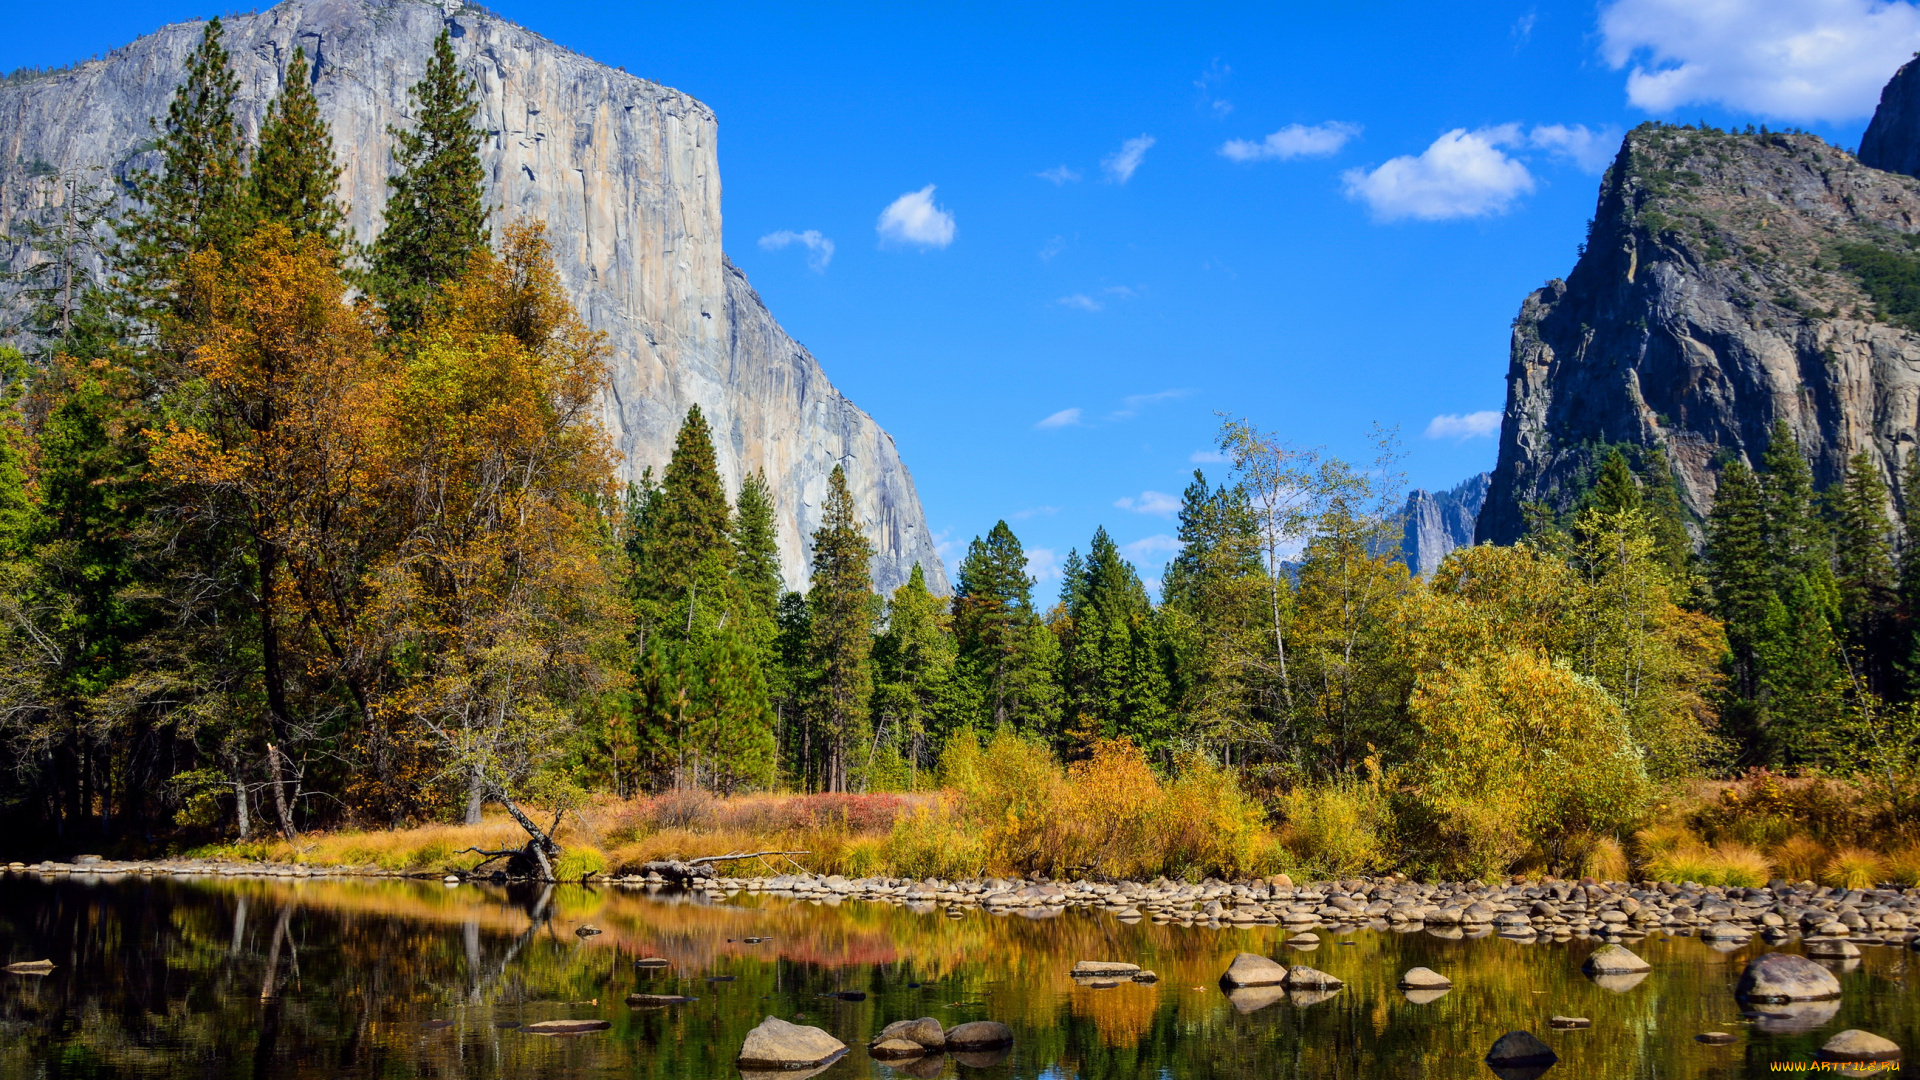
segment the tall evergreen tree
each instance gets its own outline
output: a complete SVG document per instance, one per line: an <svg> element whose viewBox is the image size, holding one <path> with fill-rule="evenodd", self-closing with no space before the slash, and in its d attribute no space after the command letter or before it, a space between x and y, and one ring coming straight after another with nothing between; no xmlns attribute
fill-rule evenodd
<svg viewBox="0 0 1920 1080"><path fill-rule="evenodd" d="M1834 564L1841 624L1849 650L1859 662L1871 688L1884 698L1895 691L1892 681L1899 658L1894 644L1893 621L1897 600L1888 489L1871 457L1863 451L1851 457L1845 478L1837 494L1830 491L1834 534Z"/></svg>
<svg viewBox="0 0 1920 1080"><path fill-rule="evenodd" d="M1643 460L1642 504L1659 557L1675 583L1684 587L1692 576L1692 542L1686 530L1686 513L1682 504L1677 480L1665 453L1656 449L1647 452Z"/></svg>
<svg viewBox="0 0 1920 1080"><path fill-rule="evenodd" d="M1920 449L1908 451L1900 489L1900 535L1897 582L1900 615L1903 623L1900 664L1908 700L1920 699Z"/></svg>
<svg viewBox="0 0 1920 1080"><path fill-rule="evenodd" d="M1610 450L1602 462L1589 502L1591 506L1603 512L1616 512L1641 509L1642 503L1641 491L1625 455L1617 447Z"/></svg>
<svg viewBox="0 0 1920 1080"><path fill-rule="evenodd" d="M1759 651L1759 634L1775 591L1767 551L1767 519L1759 480L1743 462L1734 458L1723 466L1707 528L1706 567L1715 613L1727 628L1729 648L1729 703L1722 709L1724 719L1752 756L1758 741L1764 691Z"/></svg>
<svg viewBox="0 0 1920 1080"><path fill-rule="evenodd" d="M829 489L820 526L814 533L811 587L808 594L811 665L816 676L812 700L815 724L825 743L822 758L822 786L830 792L849 790L850 750L867 735L872 689L871 655L875 606L870 574L872 547L859 522L843 468L837 465L829 476Z"/></svg>
<svg viewBox="0 0 1920 1080"><path fill-rule="evenodd" d="M115 257L130 299L137 310L178 318L191 318L180 286L186 258L205 249L231 255L253 223L243 140L232 110L238 87L222 39L221 20L209 19L200 42L188 57L186 79L174 94L165 122L158 125L161 172L136 174L132 185L140 205L119 226L120 247Z"/></svg>
<svg viewBox="0 0 1920 1080"><path fill-rule="evenodd" d="M1175 655L1173 697L1200 737L1231 748L1255 738L1256 685L1264 652L1264 603L1267 593L1259 550L1259 539L1245 491L1234 484L1213 488L1198 469L1183 494L1179 534L1181 549L1169 565L1162 586L1162 617L1168 622L1168 641Z"/></svg>
<svg viewBox="0 0 1920 1080"><path fill-rule="evenodd" d="M483 190L484 173L478 155L482 132L473 125L478 108L472 80L460 70L446 29L438 35L424 78L409 91L416 115L411 129L389 128L395 142L393 154L398 170L390 179L384 226L373 247L368 283L370 293L382 303L395 325L409 327L418 324L424 306L442 285L463 273L473 252L487 243L486 209Z"/></svg>
<svg viewBox="0 0 1920 1080"><path fill-rule="evenodd" d="M907 582L895 590L888 607L886 628L876 640L873 657L876 684L874 710L908 765L908 787L916 786L919 768L932 763L932 749L943 734L942 721L952 714L950 698L954 666L954 647L946 626L946 601L928 592L922 567L916 562Z"/></svg>
<svg viewBox="0 0 1920 1080"><path fill-rule="evenodd" d="M1041 624L1032 602L1033 579L1026 574L1026 556L1020 542L1004 521L999 521L984 538L975 537L962 561L952 610L963 691L973 718L992 728L1011 723L1030 732L1050 735L1058 714L1057 691L1052 669L1056 652L1054 640Z"/></svg>
<svg viewBox="0 0 1920 1080"><path fill-rule="evenodd" d="M1055 626L1061 641L1061 663L1069 730L1082 743L1095 738L1129 738L1148 751L1164 751L1172 735L1166 658L1160 627L1141 580L1104 528L1096 530L1078 582L1063 585L1065 616Z"/></svg>
<svg viewBox="0 0 1920 1080"><path fill-rule="evenodd" d="M773 619L784 587L779 564L774 499L763 473L756 472L743 479L737 503L732 533L735 551L736 568L742 594L753 608L769 619Z"/></svg>
<svg viewBox="0 0 1920 1080"><path fill-rule="evenodd" d="M698 405L690 407L657 490L648 493L636 532L637 555L632 584L643 650L654 636L678 640L700 636L736 605L739 582L734 581L735 553L731 516L708 426Z"/></svg>
<svg viewBox="0 0 1920 1080"><path fill-rule="evenodd" d="M344 167L335 164L330 128L321 116L310 80L310 71L303 48L296 47L286 71L281 92L269 105L259 130L259 144L251 172L252 201L260 219L284 224L295 237L316 236L343 253L347 242L344 211L336 199L337 183Z"/></svg>

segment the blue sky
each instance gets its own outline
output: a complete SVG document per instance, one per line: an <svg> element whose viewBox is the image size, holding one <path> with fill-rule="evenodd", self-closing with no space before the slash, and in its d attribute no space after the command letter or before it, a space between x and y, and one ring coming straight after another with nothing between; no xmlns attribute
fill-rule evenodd
<svg viewBox="0 0 1920 1080"><path fill-rule="evenodd" d="M1295 442L1362 457L1373 422L1399 426L1410 484L1440 489L1493 464L1510 323L1525 293L1569 269L1621 131L1644 120L1800 126L1854 148L1883 83L1920 45L1920 9L1865 0L1627 0L1581 3L918 6L612 5L584 0L494 0L499 13L592 57L696 95L719 114L726 245L787 329L819 357L832 380L895 436L951 558L1003 516L1028 545L1047 594L1054 565L1104 523L1151 579L1170 553L1178 493L1211 448L1219 411L1247 417ZM71 62L210 9L190 2L103 0L77 20L67 8L9 2L0 69Z"/></svg>

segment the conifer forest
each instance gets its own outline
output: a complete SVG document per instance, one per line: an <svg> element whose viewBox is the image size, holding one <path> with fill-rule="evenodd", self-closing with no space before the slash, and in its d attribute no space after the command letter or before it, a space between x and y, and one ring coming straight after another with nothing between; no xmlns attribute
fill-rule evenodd
<svg viewBox="0 0 1920 1080"><path fill-rule="evenodd" d="M51 846L163 851L235 840L477 822L493 809L701 793L958 793L1014 866L1048 865L1018 815L1067 813L1030 798L1057 778L1065 790L1204 791L1219 827L1250 838L1220 865L1497 875L1524 866L1623 873L1622 854L1689 782L1746 777L1792 832L1808 789L1849 801L1860 834L1919 840L1920 520L1897 520L1885 481L1865 457L1823 491L1784 425L1755 467L1726 458L1710 516L1689 517L1666 459L1638 446L1593 446L1589 481L1569 506L1533 506L1523 541L1457 549L1426 579L1410 575L1399 551L1404 498L1392 433L1379 433L1377 460L1346 462L1236 416L1221 417L1215 470L1195 473L1180 502L1179 552L1163 569L1134 567L1104 529L1066 560L1056 595L1039 593L1020 540L1004 520L966 545L951 598L918 572L888 596L874 592L871 547L842 466L832 469L806 581L782 580L775 503L763 476L723 483L707 417L687 410L670 460L624 475L595 407L607 384L609 351L560 290L544 225L486 205L473 90L443 31L393 155L384 224L376 237L351 236L337 194L340 167L300 58L252 140L235 120L236 83L214 19L155 135L163 163L122 200L75 193L67 219L30 237L43 257L16 283L15 348L0 358L0 821ZM1706 838L1725 801L1706 803L1686 825ZM1698 855L1738 862L1733 840ZM1836 786L1766 786L1779 776Z"/></svg>

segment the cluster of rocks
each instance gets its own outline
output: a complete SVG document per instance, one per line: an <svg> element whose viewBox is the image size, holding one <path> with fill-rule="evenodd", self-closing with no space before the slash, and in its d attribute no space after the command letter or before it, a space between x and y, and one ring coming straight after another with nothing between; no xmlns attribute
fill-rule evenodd
<svg viewBox="0 0 1920 1080"><path fill-rule="evenodd" d="M957 913L971 909L1041 918L1075 908L1105 909L1120 919L1207 926L1266 925L1424 929L1444 937L1498 934L1517 939L1573 937L1630 938L1656 932L1690 934L1732 949L1758 934L1774 941L1802 935L1812 951L1830 950L1836 960L1856 956L1858 944L1908 944L1920 928L1920 888L1841 889L1776 881L1764 888L1582 881L1420 884L1392 877L1295 884L1285 875L1245 882L1059 882L995 878L961 882L785 874L775 877L711 878L695 886L713 898L745 891L823 900L868 900Z"/></svg>
<svg viewBox="0 0 1920 1080"><path fill-rule="evenodd" d="M933 1077L944 1070L946 1056L971 1067L986 1068L1004 1061L1013 1043L1013 1032L1006 1025L993 1021L973 1021L945 1029L936 1018L926 1017L889 1023L868 1045L869 1056L888 1063L894 1071L912 1077ZM769 1015L748 1034L735 1063L746 1080L778 1076L793 1080L810 1076L832 1065L849 1051L845 1044L823 1029L796 1024Z"/></svg>

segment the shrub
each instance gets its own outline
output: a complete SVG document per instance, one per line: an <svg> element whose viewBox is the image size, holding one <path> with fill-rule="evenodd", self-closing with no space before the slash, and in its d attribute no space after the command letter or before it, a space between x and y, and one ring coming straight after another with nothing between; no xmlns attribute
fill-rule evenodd
<svg viewBox="0 0 1920 1080"><path fill-rule="evenodd" d="M1595 840L1589 849L1581 867L1582 874L1603 881L1623 881L1630 875L1630 869L1624 849L1618 840L1610 837L1603 837Z"/></svg>
<svg viewBox="0 0 1920 1080"><path fill-rule="evenodd" d="M1718 869L1710 852L1704 847L1689 845L1665 851L1655 855L1647 861L1646 873L1655 880L1677 883L1718 884Z"/></svg>
<svg viewBox="0 0 1920 1080"><path fill-rule="evenodd" d="M1773 860L1783 878L1795 882L1813 880L1819 876L1830 856L1826 847L1812 837L1804 835L1794 835L1780 842L1773 850Z"/></svg>
<svg viewBox="0 0 1920 1080"><path fill-rule="evenodd" d="M717 799L711 794L698 788L669 791L653 798L645 814L657 829L698 829L712 824Z"/></svg>
<svg viewBox="0 0 1920 1080"><path fill-rule="evenodd" d="M1728 843L1715 846L1710 855L1710 863L1716 880L1702 883L1756 888L1767 884L1773 866L1760 852L1743 844Z"/></svg>
<svg viewBox="0 0 1920 1080"><path fill-rule="evenodd" d="M896 819L881 851L882 858L893 874L917 879L938 878L953 880L975 877L984 871L985 848L978 831L960 820L951 806L944 800L918 806Z"/></svg>
<svg viewBox="0 0 1920 1080"><path fill-rule="evenodd" d="M1312 873L1332 877L1345 877L1387 869L1390 859L1393 812L1386 794L1378 784L1349 780L1296 788L1282 797L1281 806L1285 822L1280 842Z"/></svg>
<svg viewBox="0 0 1920 1080"><path fill-rule="evenodd" d="M566 846L552 865L555 878L560 881L577 881L606 873L608 864L605 854L595 847L583 846Z"/></svg>
<svg viewBox="0 0 1920 1080"><path fill-rule="evenodd" d="M1888 880L1907 886L1920 885L1920 844L1908 844L1889 853L1884 860L1885 869Z"/></svg>
<svg viewBox="0 0 1920 1080"><path fill-rule="evenodd" d="M1880 881L1886 869L1880 857L1867 849L1847 845L1837 850L1825 865L1821 878L1822 882L1837 888L1863 889L1872 887Z"/></svg>

